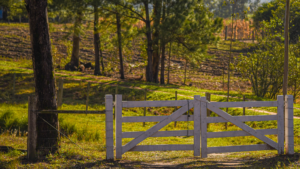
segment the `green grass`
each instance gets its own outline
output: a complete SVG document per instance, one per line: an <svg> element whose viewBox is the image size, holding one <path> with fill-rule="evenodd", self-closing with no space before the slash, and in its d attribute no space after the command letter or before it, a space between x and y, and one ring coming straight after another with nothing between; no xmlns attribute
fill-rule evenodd
<svg viewBox="0 0 300 169"><path fill-rule="evenodd" d="M123 160L113 163L109 163L100 159L105 159L105 115L87 115L83 114L79 115L63 114L59 114L60 130L78 145L63 137L60 143L61 147L58 154L52 154L47 157L45 161L33 164L24 164L20 161L27 155L18 149L26 149L27 113L27 97L34 93L33 71L28 69L31 65L29 60L19 60L3 59L0 63L1 92L0 119L1 134L0 139L1 144L12 147L16 149L0 155L0 167L9 168L23 167L28 168L33 167L52 168L80 166L84 168L88 164L93 164L94 167L125 167L142 168L151 163L166 163L182 167L212 167L221 166L223 165L216 161L214 155L206 159L193 158L193 151L144 152L128 152L123 155ZM214 94L211 96L212 101L226 101L226 91L217 91L213 90L199 89L193 86L161 85L143 82L134 82L111 80L101 76L100 79L91 75L85 75L80 72L71 72L60 70L56 70L56 77L64 77L64 94L62 110L85 110L87 80L92 81L89 98L89 110L105 110L103 103L105 94L113 94L117 92L123 95L123 100L144 100L144 89L147 88L147 100L175 100L175 91L178 91L178 100L187 99L192 100L194 95L199 95L203 96L206 91ZM247 160L240 165L256 168L262 165L268 168L273 168L285 166L292 168L298 162L292 157L286 157L292 161L288 161L276 155L276 151L255 151L257 152L228 153L219 160L224 162L236 159L237 158ZM208 139L208 147L256 144L262 144L262 142L254 137L250 136L236 137ZM148 138L139 145L176 144L193 144L193 137L162 137L158 138ZM123 132L136 131L145 131L158 122L147 122L145 127L140 123L123 123ZM179 130L193 130L193 121L187 122L178 122L176 128L172 122L160 130L162 131ZM164 108L147 108L147 116L166 115L170 115L177 107ZM268 121L266 122L246 122L246 124L255 129L268 129L277 127L276 121ZM144 108L123 108L123 116L142 116L144 112ZM300 127L300 120L294 119L295 129L295 150L298 154L300 147L299 131ZM225 131L224 123L209 124L208 132ZM238 91L232 91L230 101L241 101L243 94ZM16 73L16 85L15 87L16 99L11 96L12 86L12 75ZM229 114L237 116L242 115L242 109L238 108L229 108ZM248 93L245 96L254 100L270 100L272 99L259 98ZM245 115L262 115L264 114L251 110L247 110ZM229 122L227 131L241 130ZM274 161L277 160L275 165L265 165L266 162ZM270 134L269 138L276 141L278 136ZM127 143L133 139L123 139L123 145ZM268 111L276 112L276 108L273 108ZM300 107L300 105L295 104L295 107ZM213 112L211 116L217 116ZM77 146L83 147L84 151ZM134 164L129 162L134 160ZM81 79L76 81L73 79ZM276 164L279 160L280 164Z"/></svg>

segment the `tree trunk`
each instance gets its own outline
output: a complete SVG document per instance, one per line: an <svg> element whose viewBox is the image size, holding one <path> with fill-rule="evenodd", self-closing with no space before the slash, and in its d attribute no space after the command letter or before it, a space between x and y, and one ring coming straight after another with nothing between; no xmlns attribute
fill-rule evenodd
<svg viewBox="0 0 300 169"><path fill-rule="evenodd" d="M154 26L153 41L153 60L152 64L153 68L153 81L156 83L158 83L159 63L160 59L159 48L160 30L159 25L161 21L161 8L162 2L158 0L156 0L154 4L154 11L153 9L154 15Z"/></svg>
<svg viewBox="0 0 300 169"><path fill-rule="evenodd" d="M160 82L161 84L165 84L164 78L165 66L165 44L162 40L162 48L161 46L162 50L161 65L161 69Z"/></svg>
<svg viewBox="0 0 300 169"><path fill-rule="evenodd" d="M161 61L161 71L160 82L161 84L165 84L164 78L165 68L165 45L166 47L165 41L165 37L163 33L162 33L161 37L162 35L161 46L162 51L161 54L162 54ZM165 20L165 12L166 14L165 2L163 5L162 24Z"/></svg>
<svg viewBox="0 0 300 169"><path fill-rule="evenodd" d="M169 53L168 66L168 75L167 84L171 83L170 82L170 62L171 54L171 50L172 42L170 42Z"/></svg>
<svg viewBox="0 0 300 169"><path fill-rule="evenodd" d="M104 75L104 66L103 59L103 55L101 47L101 39L100 38L102 37L99 36L99 43L100 55L100 59L102 68L102 72Z"/></svg>
<svg viewBox="0 0 300 169"><path fill-rule="evenodd" d="M186 79L187 65L187 58L186 60L185 67L184 80L184 84L186 84Z"/></svg>
<svg viewBox="0 0 300 169"><path fill-rule="evenodd" d="M117 27L118 43L119 52L120 68L120 77L121 79L125 79L124 74L123 64L122 49L122 43L121 28L120 17L119 13L116 13Z"/></svg>
<svg viewBox="0 0 300 169"><path fill-rule="evenodd" d="M35 94L37 97L37 103L36 108L39 110L56 110L57 108L55 86L55 80L54 71L51 52L51 46L50 41L48 24L47 7L47 0L26 0L26 7L28 14L30 29L32 56L33 67L35 84ZM50 153L55 153L58 149L58 132L49 125L55 126L53 127L58 128L58 114L39 114L37 121L37 149L40 155L44 155ZM46 120L49 124L45 123Z"/></svg>
<svg viewBox="0 0 300 169"><path fill-rule="evenodd" d="M80 36L79 38L80 34L79 31L82 20L82 12L77 12L75 20L74 28L73 39L73 47L72 51L71 62L70 69L73 70L78 70L79 64L79 58Z"/></svg>
<svg viewBox="0 0 300 169"><path fill-rule="evenodd" d="M148 62L146 68L146 81L149 82L153 82L153 78L152 61L152 45L151 32L151 28L150 21L148 1L144 1L145 10L146 14L146 30L147 44L147 48Z"/></svg>
<svg viewBox="0 0 300 169"><path fill-rule="evenodd" d="M100 69L99 56L99 50L100 40L99 33L97 27L99 23L99 18L98 5L99 4L95 3L94 8L94 42L95 60L95 64L94 75L101 75Z"/></svg>

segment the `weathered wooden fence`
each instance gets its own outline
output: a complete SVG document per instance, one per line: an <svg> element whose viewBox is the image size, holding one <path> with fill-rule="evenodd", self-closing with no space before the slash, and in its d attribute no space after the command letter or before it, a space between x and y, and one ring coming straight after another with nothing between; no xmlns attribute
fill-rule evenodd
<svg viewBox="0 0 300 169"><path fill-rule="evenodd" d="M209 102L206 97L194 96L194 100L155 101L122 101L122 95L117 94L115 97L115 110L116 158L121 159L123 154L129 151L155 151L178 150L193 150L195 156L207 157L207 154L229 152L268 150L277 150L279 154L283 154L286 146L286 154L294 154L293 113L293 97L290 95L286 96L284 101L283 96L277 96L277 101L219 102ZM39 113L71 113L75 114L79 113L88 114L106 114L106 157L109 161L114 159L113 130L113 95L105 95L105 111L49 110L34 110L36 99L35 97L29 97L28 116L28 158L32 159L36 158L37 153L36 144L37 137L36 130L37 124L36 120ZM265 144L217 147L207 147L207 138L235 137L239 136L253 136L266 143ZM126 116L122 116L122 108L149 107L177 107L182 106L169 116L136 116L130 117ZM228 108L229 107L277 107L277 115L240 116L232 116L219 108ZM170 137L173 136L194 136L194 144L162 145L136 145L149 137ZM146 131L134 132L122 132L122 123L129 123L131 122L160 122L155 125ZM219 123L221 122L230 122L242 129L243 131L207 132L207 124L212 123ZM173 121L194 121L194 130L158 131ZM268 121L271 120L277 120L277 128L273 129L262 129L256 130L243 123L246 121ZM264 135L278 135L277 143ZM122 138L135 138L125 145L122 145ZM209 117L207 112L209 110L219 115L219 117ZM182 115L188 111L194 107L194 115Z"/></svg>
<svg viewBox="0 0 300 169"><path fill-rule="evenodd" d="M262 101L240 102L208 102L205 97L201 99L201 154L202 158L207 157L207 154L214 153L233 152L246 151L269 150L275 149L278 150L278 154L284 154L284 139L287 148L286 150L288 154L294 154L293 127L293 97L289 95L285 99L285 103L282 96L278 96L276 101ZM207 138L234 137L238 136L254 136L267 144L249 145L236 146L216 147L207 147ZM220 109L225 107L277 107L277 115L270 115L248 116L232 116L225 112ZM207 132L207 123L219 123L222 122L230 122L239 127L244 130L242 131L211 132ZM277 129L267 129L255 130L242 122L249 121L268 121L270 120L277 120ZM207 108L212 111L219 115L221 117L207 117L206 112ZM278 141L277 143L265 136L266 135L274 135L275 133L278 137ZM284 109L284 103L285 105L285 112Z"/></svg>
<svg viewBox="0 0 300 169"><path fill-rule="evenodd" d="M111 95L105 95L105 111L89 111L67 110L35 110L36 101L37 101L35 96L30 96L28 100L28 132L27 149L27 153L28 159L34 161L38 158L37 141L38 137L37 132L37 120L38 114L55 114L59 113L68 114L105 114L106 116L105 121L106 131L106 159L109 160L113 160L114 158L113 135L113 96Z"/></svg>
<svg viewBox="0 0 300 169"><path fill-rule="evenodd" d="M116 158L121 159L123 154L128 151L154 151L177 150L194 150L194 156L200 156L200 100L200 96L194 96L194 100L167 101L122 101L122 95L116 95L116 148ZM122 117L122 108L145 107L174 107L177 106L183 106L177 110L169 116L142 116L126 117ZM190 144L182 145L184 144L174 145L143 145L137 146L139 143L149 137L169 137L171 136L194 136L194 144ZM147 131L137 132L122 132L122 123L126 122L160 122ZM173 121L194 121L194 126L194 130L160 131L159 130ZM122 145L122 138L135 138L125 145ZM194 108L194 115L182 115L186 112L191 108ZM199 119L195 121L193 119Z"/></svg>

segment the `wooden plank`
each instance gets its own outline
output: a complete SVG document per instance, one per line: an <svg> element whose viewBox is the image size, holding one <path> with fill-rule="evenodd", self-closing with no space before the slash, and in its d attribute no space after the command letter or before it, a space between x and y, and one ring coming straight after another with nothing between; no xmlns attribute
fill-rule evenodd
<svg viewBox="0 0 300 169"><path fill-rule="evenodd" d="M194 130L193 135L194 133L194 156L200 156L200 95L195 95L194 98L194 120L195 118L194 125Z"/></svg>
<svg viewBox="0 0 300 169"><path fill-rule="evenodd" d="M136 146L128 151L163 151L180 150L192 150L194 149L194 145L190 144L191 145L187 144L188 145L181 144L177 144L179 145L144 145Z"/></svg>
<svg viewBox="0 0 300 169"><path fill-rule="evenodd" d="M206 158L207 156L207 104L206 97L201 97L200 102L200 122L201 128L200 126L201 134L201 156L202 158Z"/></svg>
<svg viewBox="0 0 300 169"><path fill-rule="evenodd" d="M116 104L115 109L115 122L116 128L115 126L116 147L116 159L121 159L122 157L122 95L115 95L115 100Z"/></svg>
<svg viewBox="0 0 300 169"><path fill-rule="evenodd" d="M277 101L251 101L247 102L215 102L209 103L213 106L217 108L228 107L277 107Z"/></svg>
<svg viewBox="0 0 300 169"><path fill-rule="evenodd" d="M293 127L294 129L293 118L293 96L291 95L286 95L285 100L285 142L286 154L290 155L294 154L294 132Z"/></svg>
<svg viewBox="0 0 300 169"><path fill-rule="evenodd" d="M267 150L273 150L275 149L266 144L259 144L257 145L248 145L236 146L232 146L216 147L209 147L207 151L208 153L209 154L214 153L218 153L233 152L250 151Z"/></svg>
<svg viewBox="0 0 300 169"><path fill-rule="evenodd" d="M55 114L59 113L68 114L105 114L105 110L101 111L85 111L69 110L43 110L38 113L43 114Z"/></svg>
<svg viewBox="0 0 300 169"><path fill-rule="evenodd" d="M160 121L160 122L149 129L144 133L134 139L130 142L125 145L122 149L122 153L124 153L128 151L145 139L150 136L152 135L162 128L168 124L172 121L176 119L181 116L181 115L187 111L189 105L189 108L191 108L193 107L194 101L190 101L188 106L186 100L186 105L183 106L172 114L164 119L165 120Z"/></svg>
<svg viewBox="0 0 300 169"><path fill-rule="evenodd" d="M124 101L123 103L123 107L129 108L134 107L168 107L183 106L187 104L187 100L176 100L178 101L174 100L176 101Z"/></svg>
<svg viewBox="0 0 300 169"><path fill-rule="evenodd" d="M113 135L113 97L114 96L106 94L108 95L105 95L105 99L106 117L105 122L106 128L106 160L113 160L114 158L114 147L113 142L114 144Z"/></svg>
<svg viewBox="0 0 300 169"><path fill-rule="evenodd" d="M246 121L262 121L277 120L277 115L259 115L257 116L231 116L235 119L239 121L245 122ZM228 121L221 117L208 117L207 119L207 123L213 123L228 122Z"/></svg>
<svg viewBox="0 0 300 169"><path fill-rule="evenodd" d="M278 119L277 123L278 135L278 154L283 154L284 152L284 99L282 95L278 95L277 98L278 105L277 108L277 115Z"/></svg>
<svg viewBox="0 0 300 169"><path fill-rule="evenodd" d="M161 121L167 117L169 116L127 116L122 118L122 122L156 122ZM187 121L187 115L181 115L180 117L172 121ZM190 114L189 121L193 121L195 116L191 115Z"/></svg>
<svg viewBox="0 0 300 169"><path fill-rule="evenodd" d="M36 96L29 96L28 99L28 129L27 148L27 156L30 161L35 161L38 159L37 152L37 115L35 112L36 108L37 98Z"/></svg>
<svg viewBox="0 0 300 169"><path fill-rule="evenodd" d="M252 135L244 131L227 131L225 132L208 132L207 134L207 138L212 138L229 137L246 136L250 136ZM277 129L260 129L262 130L257 130L255 131L264 135L271 135L279 133Z"/></svg>
<svg viewBox="0 0 300 169"><path fill-rule="evenodd" d="M174 131L159 131L154 134L148 137L164 137L181 136L193 136L194 134L194 130L178 130ZM135 138L144 133L146 132L141 131L143 132L122 132L122 138Z"/></svg>
<svg viewBox="0 0 300 169"><path fill-rule="evenodd" d="M272 140L268 138L262 134L257 132L253 129L250 127L246 125L241 121L238 120L227 113L214 106L210 104L208 104L208 108L220 116L232 123L239 127L250 134L265 142L267 144L276 149L278 148L278 144ZM244 115L243 117L245 117Z"/></svg>

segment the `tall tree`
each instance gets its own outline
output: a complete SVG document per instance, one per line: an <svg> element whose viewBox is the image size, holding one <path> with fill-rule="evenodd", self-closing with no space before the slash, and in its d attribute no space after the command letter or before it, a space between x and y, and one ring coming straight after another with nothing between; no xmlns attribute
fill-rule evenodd
<svg viewBox="0 0 300 169"><path fill-rule="evenodd" d="M37 110L41 110L45 109L50 110L56 110L57 108L56 102L55 81L53 64L52 60L50 40L49 33L48 25L47 6L47 0L25 0L26 8L28 12L30 30L32 53L32 58L34 74L35 84L35 94L37 97L37 104L36 106ZM58 147L58 135L57 131L51 129L49 124L55 127L58 127L58 114L42 114L38 116L37 137L37 149L40 149L42 147L49 147L48 150L44 149L43 151L44 152L40 151L41 154L48 153L53 153L57 151ZM46 120L50 124L45 123L42 119ZM45 135L44 131L47 131L47 134Z"/></svg>
<svg viewBox="0 0 300 169"><path fill-rule="evenodd" d="M99 22L99 2L100 1L96 0L93 2L94 10L94 43L95 59L95 64L94 75L101 75L100 66L100 38L98 30ZM101 54L102 56L102 52L101 50Z"/></svg>

